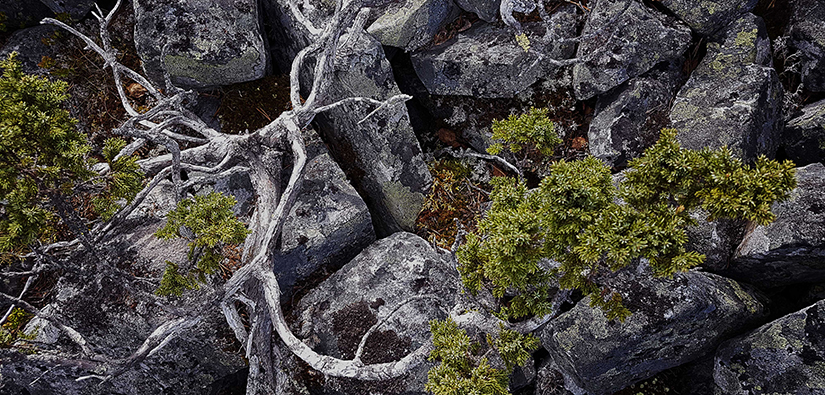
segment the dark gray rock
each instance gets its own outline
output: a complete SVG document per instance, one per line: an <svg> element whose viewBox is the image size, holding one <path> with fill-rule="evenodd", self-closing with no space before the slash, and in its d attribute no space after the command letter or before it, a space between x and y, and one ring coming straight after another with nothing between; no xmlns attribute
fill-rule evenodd
<svg viewBox="0 0 825 395"><path fill-rule="evenodd" d="M668 18L633 0L624 0L616 1L600 0L595 6L582 32L583 36L600 29L631 2L624 14L598 38L583 41L578 48L577 57L589 60L574 66L574 86L578 100L585 100L605 92L636 76L643 74L662 62L673 60L683 55L691 40L690 30L679 22Z"/></svg>
<svg viewBox="0 0 825 395"><path fill-rule="evenodd" d="M728 336L767 314L763 305L754 294L734 281L716 275L699 272L679 273L673 279L653 278L647 268L641 266L637 269L627 268L613 275L608 280L610 288L623 294L625 304L633 313L624 323L608 321L601 310L589 307L589 299L585 298L572 309L547 324L541 333L542 344L567 380L592 394L609 394L662 371L694 360L711 351Z"/></svg>
<svg viewBox="0 0 825 395"><path fill-rule="evenodd" d="M405 0L397 2L391 2L387 6L379 8L380 16L367 28L367 32L374 36L382 45L400 48L406 51L413 51L431 42L440 29L457 17L460 11L452 0Z"/></svg>
<svg viewBox="0 0 825 395"><path fill-rule="evenodd" d="M95 0L40 0L40 2L48 6L56 15L63 14L68 14L73 20L81 20L92 10L96 2ZM30 0L33 4L36 1Z"/></svg>
<svg viewBox="0 0 825 395"><path fill-rule="evenodd" d="M791 44L801 55L801 74L803 86L810 91L819 92L825 91L825 2L814 0L798 0L790 2L794 12L789 25Z"/></svg>
<svg viewBox="0 0 825 395"><path fill-rule="evenodd" d="M499 9L501 0L456 0L456 4L463 10L474 13L482 20L492 23L498 21Z"/></svg>
<svg viewBox="0 0 825 395"><path fill-rule="evenodd" d="M44 56L46 56L54 58L58 50L54 45L47 45L44 41L53 35L59 28L51 26L35 26L28 28L19 30L14 33L0 50L0 58L6 59L11 52L18 52L17 58L20 62L24 73L28 74L43 75L49 75L49 71L38 66Z"/></svg>
<svg viewBox="0 0 825 395"><path fill-rule="evenodd" d="M574 394L565 388L565 381L563 375L559 372L557 366L550 360L543 362L537 371L535 395L571 395Z"/></svg>
<svg viewBox="0 0 825 395"><path fill-rule="evenodd" d="M821 394L825 392L825 334L825 299L809 307L776 320L759 328L745 336L728 341L721 345L716 353L714 375L715 381L720 389L716 394L766 394L789 393L803 395Z"/></svg>
<svg viewBox="0 0 825 395"><path fill-rule="evenodd" d="M741 220L720 219L712 221L706 220L709 216L706 211L699 209L690 214L699 224L687 228L688 241L685 248L690 251L695 251L705 255L706 259L702 267L711 272L715 273L728 267L731 263L736 249L742 241L747 227L747 221Z"/></svg>
<svg viewBox="0 0 825 395"><path fill-rule="evenodd" d="M514 40L512 30L508 27L499 27L479 22L465 32L458 33L456 37L439 46L412 54L412 61L417 75L430 93L436 95L457 95L484 98L512 97L557 69L547 59L563 60L571 58L574 53L574 44L560 45L552 43L555 38L570 38L576 35L576 7L569 3L553 14L550 21L549 38L543 23L525 23L523 27L535 51L525 52Z"/></svg>
<svg viewBox="0 0 825 395"><path fill-rule="evenodd" d="M250 81L263 77L268 64L268 53L259 24L256 0L210 0L206 1L184 0L135 0L135 46L143 62L146 75L161 88L165 86L164 74L168 73L172 83L179 87L200 89Z"/></svg>
<svg viewBox="0 0 825 395"><path fill-rule="evenodd" d="M600 96L596 104L595 112L588 131L588 140L590 153L614 168L620 169L626 167L629 160L641 156L645 149L656 143L661 128L667 125L668 105L675 95L680 84L684 80L681 61L664 63L644 74L630 80Z"/></svg>
<svg viewBox="0 0 825 395"><path fill-rule="evenodd" d="M706 56L677 95L671 110L670 118L673 127L679 130L678 138L683 147L688 149L715 148L727 145L735 155L748 162L754 161L758 155L775 156L783 126L781 109L783 90L775 70L763 64L770 62L766 44L766 33L764 24L758 17L748 14L732 25L727 32L723 43L709 43Z"/></svg>
<svg viewBox="0 0 825 395"><path fill-rule="evenodd" d="M798 186L791 194L791 198L787 201L774 204L772 209L777 217L776 221L766 226L756 226L747 234L736 252L733 264L723 274L762 287L774 287L791 284L821 282L825 281L825 168L820 162L797 169L796 175Z"/></svg>
<svg viewBox="0 0 825 395"><path fill-rule="evenodd" d="M4 31L13 31L35 25L41 20L46 17L55 17L54 12L43 3L37 0L4 0L0 5L0 26L4 26Z"/></svg>
<svg viewBox="0 0 825 395"><path fill-rule="evenodd" d="M730 23L739 18L742 14L751 12L758 2L758 0L662 0L659 2L698 33L707 36L711 36L723 29Z"/></svg>
<svg viewBox="0 0 825 395"><path fill-rule="evenodd" d="M825 161L825 99L808 105L802 109L802 114L786 123L784 131L782 135L782 146L787 157L799 166L803 166L812 163Z"/></svg>
<svg viewBox="0 0 825 395"><path fill-rule="evenodd" d="M450 255L439 253L424 240L414 234L399 232L376 242L303 298L296 308L298 317L295 333L318 352L340 358L352 359L363 335L377 322L384 322L366 341L362 359L366 363L390 362L402 358L429 340L428 322L433 319L444 319L447 314L445 310L454 306L459 282ZM427 372L434 363L425 363L404 376L387 382L358 382L353 380L327 379L321 394L366 394L370 393L393 394L422 394Z"/></svg>

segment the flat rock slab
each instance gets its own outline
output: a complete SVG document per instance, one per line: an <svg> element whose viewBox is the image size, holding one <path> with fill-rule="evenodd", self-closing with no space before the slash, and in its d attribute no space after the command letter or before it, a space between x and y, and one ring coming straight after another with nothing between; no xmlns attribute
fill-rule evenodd
<svg viewBox="0 0 825 395"><path fill-rule="evenodd" d="M456 3L462 10L474 13L482 20L492 23L498 21L499 11L501 0L456 0Z"/></svg>
<svg viewBox="0 0 825 395"><path fill-rule="evenodd" d="M440 29L457 17L460 11L452 0L404 0L399 2L392 2L385 6L378 8L380 16L367 28L367 32L374 36L383 45L404 49L406 51L413 51L431 42Z"/></svg>
<svg viewBox="0 0 825 395"><path fill-rule="evenodd" d="M802 58L802 68L801 73L803 86L810 91L819 92L825 92L825 3L817 0L797 0L790 2L794 13L790 23L790 36L792 46L798 50Z"/></svg>
<svg viewBox="0 0 825 395"><path fill-rule="evenodd" d="M165 72L169 75L172 83L183 88L202 89L254 80L263 77L267 66L268 54L259 24L257 4L256 0L135 0L135 47L144 64L144 69L148 77L160 87L165 87Z"/></svg>
<svg viewBox="0 0 825 395"><path fill-rule="evenodd" d="M603 28L607 29L599 36L582 42L579 46L576 57L589 60L575 65L573 69L574 85L576 96L579 100L585 100L605 92L636 76L643 74L661 62L673 60L683 55L691 41L690 30L679 22L654 11L640 3L632 0L624 0L616 1L600 0L595 6L582 32L583 36ZM612 26L604 26L623 10L625 11Z"/></svg>
<svg viewBox="0 0 825 395"><path fill-rule="evenodd" d="M811 395L825 393L825 299L809 307L776 320L759 328L745 336L728 341L720 346L715 357L714 376L716 384L719 388L718 394L786 394Z"/></svg>
<svg viewBox="0 0 825 395"><path fill-rule="evenodd" d="M301 299L296 309L298 316L296 334L319 353L345 359L352 359L363 335L376 323L383 322L366 341L362 358L366 364L389 362L402 358L429 340L428 322L433 319L445 319L448 309L454 305L459 283L451 256L438 252L424 240L411 233L399 232L374 243L342 268ZM327 379L323 393L365 394L370 393L395 394L422 393L427 371L433 364L422 364L406 376L386 382L359 382L351 380Z"/></svg>
<svg viewBox="0 0 825 395"><path fill-rule="evenodd" d="M662 0L659 2L699 34L707 36L711 36L723 29L731 22L737 19L743 14L752 11L758 2L758 0Z"/></svg>
<svg viewBox="0 0 825 395"><path fill-rule="evenodd" d="M733 264L723 273L728 276L763 287L772 287L800 283L812 283L825 281L825 167L820 162L797 169L796 175L798 186L791 194L791 198L787 201L774 204L772 209L777 217L776 221L766 226L757 226L745 236L735 255Z"/></svg>
<svg viewBox="0 0 825 395"><path fill-rule="evenodd" d="M685 149L717 148L725 145L730 148L734 155L752 163L758 155L775 156L783 126L782 115L783 89L775 70L765 64L770 61L764 24L758 17L749 14L731 25L723 43L708 43L706 56L677 95L670 113L671 125L679 131L677 138Z"/></svg>
<svg viewBox="0 0 825 395"><path fill-rule="evenodd" d="M415 53L411 56L416 73L430 94L470 96L482 98L509 98L523 91L540 79L548 76L555 68L547 59L565 60L573 56L575 47L571 44L559 45L553 43L553 38L570 38L576 34L576 7L569 3L553 14L550 21L550 37L545 37L546 33L544 23L526 23L523 27L531 43L532 51L526 52L517 44L509 27L499 27L484 23L478 23L466 31L458 33L455 38L433 48Z"/></svg>
<svg viewBox="0 0 825 395"><path fill-rule="evenodd" d="M806 106L802 109L802 114L786 123L784 131L782 135L782 146L788 158L794 161L799 167L816 162L821 162L825 160L825 100L821 100Z"/></svg>
<svg viewBox="0 0 825 395"><path fill-rule="evenodd" d="M595 394L610 394L664 370L692 361L711 351L731 334L767 314L765 309L756 296L734 281L716 275L699 272L678 273L673 279L653 278L648 269L639 269L625 269L610 277L610 287L624 294L624 303L633 313L624 323L608 321L601 310L589 307L589 299L585 298L572 309L547 324L540 336L542 344L566 379L587 392Z"/></svg>

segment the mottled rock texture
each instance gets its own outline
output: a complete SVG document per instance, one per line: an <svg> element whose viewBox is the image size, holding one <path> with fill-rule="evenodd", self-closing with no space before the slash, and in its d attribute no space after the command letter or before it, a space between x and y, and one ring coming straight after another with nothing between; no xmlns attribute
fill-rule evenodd
<svg viewBox="0 0 825 395"><path fill-rule="evenodd" d="M440 29L453 20L459 13L459 9L452 0L406 0L398 2L392 2L378 10L380 16L367 28L367 32L374 36L383 45L390 46L403 49L407 51L413 51L431 42Z"/></svg>
<svg viewBox="0 0 825 395"><path fill-rule="evenodd" d="M795 0L790 2L794 12L789 26L791 40L791 44L801 55L801 73L803 86L810 91L819 92L825 92L825 3L817 0Z"/></svg>
<svg viewBox="0 0 825 395"><path fill-rule="evenodd" d="M792 119L786 124L782 137L782 146L787 157L795 162L798 166L802 166L816 162L821 162L825 160L825 100L821 100L804 107L800 115Z"/></svg>
<svg viewBox="0 0 825 395"><path fill-rule="evenodd" d="M758 2L757 0L661 0L661 4L667 8L699 34L707 36L712 36L725 28L728 24L737 19L743 14L752 11Z"/></svg>

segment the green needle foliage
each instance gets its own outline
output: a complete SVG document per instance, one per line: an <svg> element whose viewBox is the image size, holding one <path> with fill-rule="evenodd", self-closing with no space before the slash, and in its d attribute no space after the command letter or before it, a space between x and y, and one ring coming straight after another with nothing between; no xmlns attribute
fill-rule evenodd
<svg viewBox="0 0 825 395"><path fill-rule="evenodd" d="M118 138L110 138L105 141L103 149L103 155L111 170L111 176L104 181L104 190L92 199L95 209L104 220L110 219L121 207L118 201L123 200L129 204L143 187L144 174L137 163L137 157L132 155L116 158L117 154L127 145L125 140Z"/></svg>
<svg viewBox="0 0 825 395"><path fill-rule="evenodd" d="M155 233L156 237L167 240L181 237L189 240L188 259L195 264L195 269L191 270L185 275L181 275L176 264L167 261L167 266L161 284L156 293L160 295L180 295L185 288L192 289L197 288L198 283L205 283L205 275L211 274L218 270L223 257L221 252L224 245L242 243L249 233L244 224L233 215L232 208L236 203L234 197L223 195L217 192L212 192L207 195L199 195L180 201L175 209L168 214L166 224Z"/></svg>
<svg viewBox="0 0 825 395"><path fill-rule="evenodd" d="M60 106L67 99L65 82L59 81L52 82L44 78L24 74L14 52L7 59L0 61L3 72L0 82L0 205L0 253L7 253L24 247L47 233L55 213L48 202L57 195L69 195L77 184L87 180L93 175L86 157L90 150L85 135L75 128L76 121Z"/></svg>
<svg viewBox="0 0 825 395"><path fill-rule="evenodd" d="M487 149L488 153L496 155L502 152L505 148L514 153L523 153L531 147L546 157L552 155L556 147L563 142L556 133L554 123L547 117L547 109L541 109L531 108L526 114L518 115L511 115L505 120L497 120L493 121L492 129L493 133L492 138L497 141Z"/></svg>
<svg viewBox="0 0 825 395"><path fill-rule="evenodd" d="M686 228L697 223L688 213L700 207L709 213L708 220L723 218L742 218L764 225L776 219L770 207L775 202L787 199L789 191L796 187L792 161L779 162L760 157L753 166L746 166L727 149L693 151L681 149L676 139L676 130L662 130L660 140L641 157L630 162L626 178L617 189L613 186L609 169L594 157L572 162L561 161L552 165L550 173L535 190L529 191L523 183L512 179L497 179L491 197L493 203L489 212L458 252L459 268L465 287L475 293L489 287L495 297L503 298L506 290L517 293L498 313L500 319L549 314L548 294L550 286L557 282L562 289L578 289L591 297L591 305L602 308L609 319L625 319L630 313L622 304L621 296L595 282L604 269L619 270L637 258L647 258L655 276L669 276L703 263L705 256L685 249L687 239ZM560 265L551 271L541 264L547 260L556 261Z"/></svg>
<svg viewBox="0 0 825 395"><path fill-rule="evenodd" d="M499 337L494 338L488 334L487 342L498 351L506 366L504 370L492 368L486 357L475 355L481 348L479 344L473 343L465 331L459 328L453 320L449 318L444 321L432 320L430 324L434 348L429 357L431 361L442 362L428 372L428 381L424 389L436 395L508 395L509 372L517 365L524 365L532 351L539 347L539 340L531 335L524 335L503 328Z"/></svg>

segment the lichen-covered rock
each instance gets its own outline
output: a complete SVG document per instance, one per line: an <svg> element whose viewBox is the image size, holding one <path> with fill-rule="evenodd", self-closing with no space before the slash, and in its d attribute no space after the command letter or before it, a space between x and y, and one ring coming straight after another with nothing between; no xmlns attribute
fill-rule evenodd
<svg viewBox="0 0 825 395"><path fill-rule="evenodd" d="M810 395L825 393L825 299L809 307L771 322L742 337L730 340L721 345L716 353L714 373L715 382L720 390L716 394L787 394Z"/></svg>
<svg viewBox="0 0 825 395"><path fill-rule="evenodd" d="M160 87L165 87L165 73L170 77L172 83L179 87L201 89L254 80L263 77L268 63L268 52L261 32L256 0L172 0L135 0L135 45L148 77Z"/></svg>
<svg viewBox="0 0 825 395"><path fill-rule="evenodd" d="M40 2L48 6L56 15L67 14L74 20L80 20L90 13L96 2L95 0L40 0ZM27 1L30 3L34 3L37 1Z"/></svg>
<svg viewBox="0 0 825 395"><path fill-rule="evenodd" d="M782 135L782 146L787 157L799 166L803 166L812 163L825 161L825 99L818 102L810 104L802 109L802 114L786 123L784 131Z"/></svg>
<svg viewBox="0 0 825 395"><path fill-rule="evenodd" d="M791 44L801 55L802 67L801 71L802 83L806 89L816 92L825 92L825 2L814 0L798 0L790 2L794 13L790 22L790 32Z"/></svg>
<svg viewBox="0 0 825 395"><path fill-rule="evenodd" d="M583 41L578 48L577 57L589 60L574 66L574 86L578 100L585 100L605 92L636 76L643 74L662 62L673 60L683 55L691 40L690 30L679 22L654 11L640 3L632 0L609 1L601 0L595 5L581 34L586 35L601 29L626 7L628 1L632 2L612 26L606 26L606 32L597 38Z"/></svg>
<svg viewBox="0 0 825 395"><path fill-rule="evenodd" d="M688 239L686 249L690 251L696 251L706 256L702 267L711 272L715 272L725 269L730 265L736 249L743 239L747 226L747 221L743 220L719 219L712 221L708 221L709 214L705 210L698 209L690 215L699 224L686 228Z"/></svg>
<svg viewBox="0 0 825 395"><path fill-rule="evenodd" d="M711 351L728 336L767 314L758 297L734 281L716 275L699 272L680 273L671 279L652 277L649 269L641 267L637 269L627 268L611 276L608 286L624 295L624 302L633 314L622 323L608 321L601 310L589 307L589 299L585 298L572 309L547 324L541 333L541 341L565 379L592 394L609 394L664 370L692 361Z"/></svg>
<svg viewBox="0 0 825 395"><path fill-rule="evenodd" d="M380 8L381 15L367 28L367 32L371 34L383 45L401 48L407 51L413 51L431 42L440 29L453 20L459 14L459 10L452 0L405 0L391 3L385 7Z"/></svg>
<svg viewBox="0 0 825 395"><path fill-rule="evenodd" d="M41 20L46 17L55 17L54 12L48 7L40 1L24 0L5 0L0 3L0 26L5 27L4 31L13 31L35 25Z"/></svg>
<svg viewBox="0 0 825 395"><path fill-rule="evenodd" d="M402 358L429 340L428 322L433 319L445 319L448 309L454 305L459 282L450 255L438 252L424 240L414 234L399 232L377 241L337 272L301 299L296 309L298 317L296 334L319 353L347 359L352 359L363 335L376 323L383 322L366 341L362 358L364 363L390 362ZM334 394L423 394L427 371L433 364L429 363L416 368L405 376L385 382L364 382L328 378L324 386L313 393Z"/></svg>
<svg viewBox="0 0 825 395"><path fill-rule="evenodd" d="M680 84L684 79L681 69L682 61L664 63L642 75L630 80L600 96L596 104L595 114L588 129L588 141L591 154L600 159L613 168L620 169L626 167L629 160L641 156L644 150L656 142L661 128L666 126L668 110L667 105L674 97Z"/></svg>
<svg viewBox="0 0 825 395"><path fill-rule="evenodd" d="M524 29L534 50L526 53L515 41L510 27L498 27L484 23L479 23L466 31L458 33L455 38L433 48L412 54L412 61L417 75L430 93L436 95L456 95L486 98L512 97L546 76L556 68L547 59L563 60L571 58L574 53L574 44L554 45L553 39L545 38L546 31L544 23L526 23ZM550 35L554 38L570 38L576 35L576 7L569 3L553 14L550 21Z"/></svg>
<svg viewBox="0 0 825 395"><path fill-rule="evenodd" d="M773 67L766 66L770 61L765 27L760 18L749 14L732 24L723 43L708 43L707 54L677 95L670 113L671 125L679 131L678 138L683 147L688 149L715 148L727 145L735 155L748 162L754 161L759 154L774 157L782 129L782 106L783 88Z"/></svg>
<svg viewBox="0 0 825 395"><path fill-rule="evenodd" d="M456 0L456 3L462 10L474 13L482 20L492 23L498 20L499 11L501 0Z"/></svg>
<svg viewBox="0 0 825 395"><path fill-rule="evenodd" d="M727 276L764 287L775 287L787 284L825 282L825 167L820 162L797 169L796 175L798 187L791 192L791 198L787 201L774 204L772 209L777 217L776 221L765 226L757 226L748 233L738 248L732 265L722 273Z"/></svg>
<svg viewBox="0 0 825 395"><path fill-rule="evenodd" d="M7 59L12 52L17 52L17 58L21 64L23 72L27 74L44 75L49 75L48 70L38 66L44 56L54 57L58 50L55 46L46 44L47 40L59 29L53 26L36 26L19 30L14 33L0 50L0 59Z"/></svg>
<svg viewBox="0 0 825 395"><path fill-rule="evenodd" d="M741 15L752 11L758 2L758 0L662 0L659 2L698 33L707 36L711 36L723 29L730 23L740 17Z"/></svg>

